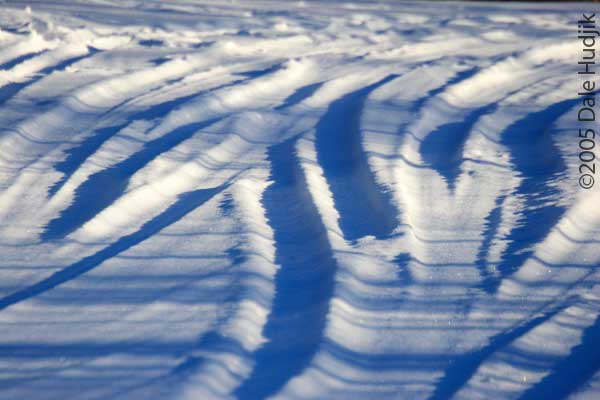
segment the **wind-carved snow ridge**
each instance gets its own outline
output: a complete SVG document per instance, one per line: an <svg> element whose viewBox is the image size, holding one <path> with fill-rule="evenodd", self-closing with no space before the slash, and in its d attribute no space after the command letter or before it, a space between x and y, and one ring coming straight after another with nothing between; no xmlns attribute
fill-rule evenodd
<svg viewBox="0 0 600 400"><path fill-rule="evenodd" d="M582 11L600 14L598 6L583 5L353 2L74 1L0 3L0 399L316 399L593 399L600 396L600 289L597 268L600 264L600 196L597 187L586 191L578 188L576 43L573 23Z"/></svg>

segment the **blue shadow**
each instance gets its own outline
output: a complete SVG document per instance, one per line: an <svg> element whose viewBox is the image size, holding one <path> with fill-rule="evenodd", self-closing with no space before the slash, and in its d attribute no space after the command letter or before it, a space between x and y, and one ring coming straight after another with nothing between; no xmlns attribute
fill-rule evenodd
<svg viewBox="0 0 600 400"><path fill-rule="evenodd" d="M515 226L507 236L508 245L501 255L501 260L498 266L500 278L491 283L490 292L496 292L502 279L509 277L518 270L533 253L533 247L542 241L565 213L566 207L560 204L561 192L553 182L559 181L566 173L566 165L552 138L552 124L577 104L581 100L573 99L557 103L539 112L532 113L507 128L503 134L501 143L509 148L512 162L523 181L512 195L523 199L524 207L518 216Z"/></svg>
<svg viewBox="0 0 600 400"><path fill-rule="evenodd" d="M264 399L276 393L293 377L299 374L310 363L322 340L330 300L333 294L336 265L328 239L326 229L314 204L295 152L296 139L292 138L269 149L268 158L271 164L271 179L273 183L264 192L262 200L269 223L273 230L276 248L275 261L280 267L275 276L275 297L263 333L267 341L254 355L255 365L252 373L235 392L238 399Z"/></svg>
<svg viewBox="0 0 600 400"><path fill-rule="evenodd" d="M296 105L300 103L314 94L323 84L322 82L318 82L313 84L307 85L297 90L288 97L278 106L273 109L277 111L291 107Z"/></svg>
<svg viewBox="0 0 600 400"><path fill-rule="evenodd" d="M69 66L85 58L90 57L100 51L92 47L88 46L88 54L67 59L55 65L44 68L34 75L30 80L23 82L14 82L0 88L0 105L4 103L25 88L35 83L51 73L56 71L60 71L65 69ZM32 57L36 55L37 54L33 54Z"/></svg>
<svg viewBox="0 0 600 400"><path fill-rule="evenodd" d="M185 193L179 196L176 202L160 214L143 225L138 231L122 237L112 244L97 252L53 274L47 278L26 288L0 299L0 311L12 305L37 296L82 275L98 266L107 260L123 252L158 233L163 229L176 222L206 202L225 189L227 185L207 189L202 189Z"/></svg>
<svg viewBox="0 0 600 400"><path fill-rule="evenodd" d="M519 399L524 400L553 399L565 399L575 392L580 389L600 370L600 317L597 317L594 323L583 331L581 343L574 347L568 356L559 361L554 367L552 372L522 394Z"/></svg>
<svg viewBox="0 0 600 400"><path fill-rule="evenodd" d="M460 173L463 159L464 145L475 124L481 117L494 111L497 106L493 103L470 112L462 121L445 124L439 127L425 137L421 143L419 150L424 161L439 174L444 178L447 183L450 190L454 189L457 177Z"/></svg>
<svg viewBox="0 0 600 400"><path fill-rule="evenodd" d="M360 118L365 100L371 91L397 77L396 75L391 75L376 83L351 93L331 103L327 111L316 126L316 141L317 159L322 168L333 196L335 206L340 215L339 223L345 239L353 241L368 235L381 239L389 236L398 224L399 214L392 202L391 195L378 184L368 164L367 157L363 149L360 125Z"/></svg>
<svg viewBox="0 0 600 400"><path fill-rule="evenodd" d="M47 50L43 50L41 51L24 54L20 56L6 62L0 65L0 70L8 70L21 63L41 54L45 52Z"/></svg>
<svg viewBox="0 0 600 400"><path fill-rule="evenodd" d="M63 211L60 216L50 221L41 235L42 241L62 239L88 221L111 204L123 194L132 175L138 171L162 153L167 151L193 136L195 132L214 123L216 119L184 125L165 135L145 144L142 149L125 160L111 167L91 175L75 192L75 198L72 204Z"/></svg>
<svg viewBox="0 0 600 400"><path fill-rule="evenodd" d="M529 320L523 324L495 335L489 339L487 344L478 349L455 357L448 360L449 364L445 371L444 375L438 382L435 390L428 400L444 400L453 398L456 393L468 382L485 360L503 348L549 320L572 304L574 298L569 298L566 302L555 307L544 314ZM552 397L539 397L536 399L549 399Z"/></svg>

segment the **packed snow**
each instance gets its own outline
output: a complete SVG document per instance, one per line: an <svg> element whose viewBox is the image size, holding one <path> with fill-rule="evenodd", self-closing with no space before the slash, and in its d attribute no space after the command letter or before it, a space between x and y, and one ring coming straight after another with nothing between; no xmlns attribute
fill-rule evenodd
<svg viewBox="0 0 600 400"><path fill-rule="evenodd" d="M577 21L582 12L600 12L595 4L261 1L51 0L43 1L0 1L0 399L142 399L341 399L600 399L600 188L580 188L577 116L579 91Z"/></svg>

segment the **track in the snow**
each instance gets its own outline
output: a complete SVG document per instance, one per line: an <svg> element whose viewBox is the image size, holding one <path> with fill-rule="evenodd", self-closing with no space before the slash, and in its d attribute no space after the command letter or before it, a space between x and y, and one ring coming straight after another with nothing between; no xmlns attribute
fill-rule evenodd
<svg viewBox="0 0 600 400"><path fill-rule="evenodd" d="M594 344L600 339L597 276L600 213L589 205L599 198L595 188L582 197L576 186L575 96L572 60L565 50L573 33L563 5L486 5L423 3L256 2L223 4L202 1L82 3L60 1L0 4L0 357L0 400L20 398L121 399L344 399L557 398L598 396L600 373Z"/></svg>

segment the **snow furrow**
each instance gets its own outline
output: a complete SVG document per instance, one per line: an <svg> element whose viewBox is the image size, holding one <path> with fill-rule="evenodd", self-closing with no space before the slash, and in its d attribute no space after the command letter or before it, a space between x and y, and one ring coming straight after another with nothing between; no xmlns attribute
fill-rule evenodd
<svg viewBox="0 0 600 400"><path fill-rule="evenodd" d="M396 77L391 75L365 88L360 89L332 102L327 111L316 126L316 144L319 164L323 167L324 173L334 197L335 205L340 214L340 226L347 240L355 240L369 235L381 238L390 235L396 226L397 214L386 193L379 188L369 168L361 142L360 117L364 101L369 92Z"/></svg>
<svg viewBox="0 0 600 400"><path fill-rule="evenodd" d="M16 1L0 5L0 399L246 400L251 399L506 399L595 398L600 394L598 273L600 221L598 188L579 188L582 143L593 147L586 154L597 159L597 146L577 136L581 78L575 71L581 47L573 30L580 15L600 14L598 5L496 3L271 1L147 0Z"/></svg>
<svg viewBox="0 0 600 400"><path fill-rule="evenodd" d="M54 288L89 271L99 265L104 261L132 247L155 234L164 228L182 218L188 213L198 207L224 189L224 187L208 188L182 194L178 201L162 213L142 226L140 230L132 234L125 236L102 250L71 265L43 280L20 291L0 299L0 310L36 296Z"/></svg>
<svg viewBox="0 0 600 400"><path fill-rule="evenodd" d="M321 343L331 295L336 267L324 227L310 196L295 154L296 137L270 148L268 157L271 164L271 179L273 183L264 191L263 203L269 223L274 232L275 246L275 261L280 267L275 276L275 296L263 334L267 341L254 355L255 364L252 373L235 392L236 396L242 398L258 397L265 398L276 393L292 378L298 374L308 365ZM282 211L278 206L283 201L290 201L290 208Z"/></svg>

